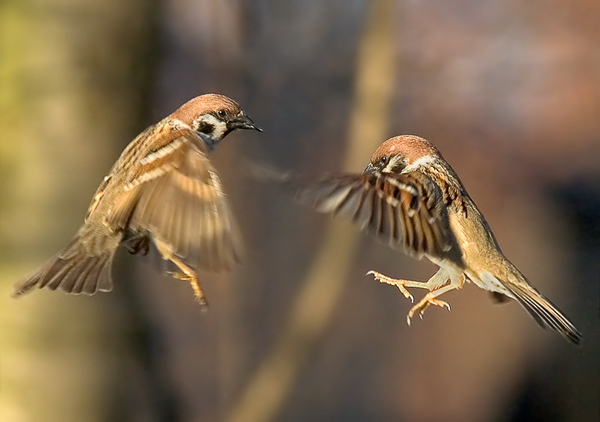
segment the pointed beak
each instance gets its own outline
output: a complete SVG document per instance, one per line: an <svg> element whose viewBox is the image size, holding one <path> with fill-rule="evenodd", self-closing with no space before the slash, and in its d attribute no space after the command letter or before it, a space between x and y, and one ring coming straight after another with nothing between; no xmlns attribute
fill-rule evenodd
<svg viewBox="0 0 600 422"><path fill-rule="evenodd" d="M231 130L240 129L255 130L259 132L265 132L259 126L254 123L254 121L247 116L243 115L233 120L228 123L228 128Z"/></svg>
<svg viewBox="0 0 600 422"><path fill-rule="evenodd" d="M370 162L364 170L363 173L365 174L369 174L373 173L378 169L372 164Z"/></svg>

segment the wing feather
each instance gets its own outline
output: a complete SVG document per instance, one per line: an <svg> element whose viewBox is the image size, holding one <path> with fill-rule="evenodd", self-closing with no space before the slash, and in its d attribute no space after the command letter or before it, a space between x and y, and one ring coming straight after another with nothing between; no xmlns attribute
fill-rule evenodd
<svg viewBox="0 0 600 422"><path fill-rule="evenodd" d="M128 229L133 231L148 232L153 238L171 246L174 254L192 266L213 271L227 270L239 259L241 247L238 231L216 172L206 155L197 145L202 141L192 132L182 132L179 137L174 138L160 149L150 152L141 162L146 168L145 172L136 171L126 185L126 190L118 197L106 223L115 229Z"/></svg>
<svg viewBox="0 0 600 422"><path fill-rule="evenodd" d="M354 175L346 175L324 179L311 185L305 185L298 190L297 199L302 202L310 202L320 212L350 218L359 228L373 234L379 239L396 248L403 249L408 253L420 257L425 254L435 257L441 257L450 247L448 221L442 202L442 195L439 188L432 180L422 175L409 173L405 174L393 174L374 172Z"/></svg>

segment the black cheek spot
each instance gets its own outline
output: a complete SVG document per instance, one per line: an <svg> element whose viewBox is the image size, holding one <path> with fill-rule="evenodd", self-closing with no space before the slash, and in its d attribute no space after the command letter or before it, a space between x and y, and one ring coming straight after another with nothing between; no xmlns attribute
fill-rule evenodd
<svg viewBox="0 0 600 422"><path fill-rule="evenodd" d="M199 125L198 132L199 132L207 134L210 134L214 132L214 125L206 122L201 122L200 127Z"/></svg>

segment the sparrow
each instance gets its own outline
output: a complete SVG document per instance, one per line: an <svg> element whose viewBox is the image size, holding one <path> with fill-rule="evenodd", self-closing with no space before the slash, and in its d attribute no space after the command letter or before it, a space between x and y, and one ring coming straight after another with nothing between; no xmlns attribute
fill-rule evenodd
<svg viewBox="0 0 600 422"><path fill-rule="evenodd" d="M240 236L216 171L207 156L225 136L236 129L250 129L262 132L234 100L220 94L207 94L191 99L170 115L143 131L127 146L100 185L93 197L83 224L69 245L32 275L16 285L13 296L18 297L38 288L59 289L67 293L92 295L98 291L107 292L113 288L111 268L116 249L123 244L132 253L147 253L152 241L164 260L172 262L179 270L171 274L175 278L189 281L197 299L202 305L208 305L195 269L199 268L214 271L226 270L239 260L241 253Z"/></svg>
<svg viewBox="0 0 600 422"><path fill-rule="evenodd" d="M461 288L467 280L490 292L497 301L513 299L520 303L542 327L549 326L574 344L581 344L582 336L575 326L547 299L527 281L526 277L505 257L487 221L464 187L457 174L432 143L418 136L406 135L388 139L376 149L363 173L329 177L297 189L297 198L304 202L311 202L317 211L350 218L362 229L373 234L379 239L417 259L425 257L440 268L427 282L391 278L375 271L367 272L381 282L396 286L407 299L414 300L407 288L418 288L428 290L421 300L407 314L407 324L416 313L421 317L428 306L433 305L450 309L450 304L439 299L442 294Z"/></svg>

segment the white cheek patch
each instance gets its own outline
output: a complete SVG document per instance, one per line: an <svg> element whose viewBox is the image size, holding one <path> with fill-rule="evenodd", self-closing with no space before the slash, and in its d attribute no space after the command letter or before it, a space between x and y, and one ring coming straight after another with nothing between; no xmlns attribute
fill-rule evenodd
<svg viewBox="0 0 600 422"><path fill-rule="evenodd" d="M215 126L215 128L213 132L213 138L217 139L221 139L225 134L227 130L226 124L221 122L218 126Z"/></svg>
<svg viewBox="0 0 600 422"><path fill-rule="evenodd" d="M214 139L221 139L225 134L227 130L227 126L226 123L218 119L212 114L205 114L200 117L197 121L197 128L201 127L204 124L209 125L213 127L213 131L207 135Z"/></svg>
<svg viewBox="0 0 600 422"><path fill-rule="evenodd" d="M404 173L416 170L418 168L423 166L427 166L432 163L435 162L435 157L434 157L430 155L426 155L419 158L409 165L406 166L403 171Z"/></svg>
<svg viewBox="0 0 600 422"><path fill-rule="evenodd" d="M199 117L198 122L200 123L204 123L215 126L221 122L213 115L211 114L203 114L203 115Z"/></svg>

